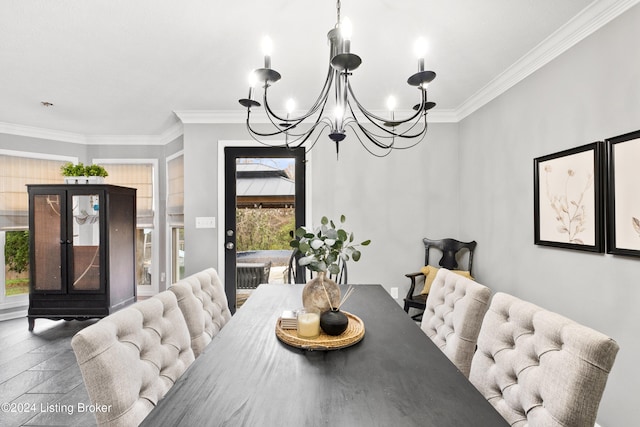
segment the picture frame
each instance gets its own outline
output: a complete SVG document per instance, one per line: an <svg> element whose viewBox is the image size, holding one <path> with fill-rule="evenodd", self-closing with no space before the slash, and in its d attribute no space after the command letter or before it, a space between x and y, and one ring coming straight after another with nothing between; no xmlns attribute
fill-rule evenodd
<svg viewBox="0 0 640 427"><path fill-rule="evenodd" d="M640 157L640 130L610 138L605 140L607 147L607 235L607 253L621 255L640 257L640 198L637 194L640 190L640 169L637 164Z"/></svg>
<svg viewBox="0 0 640 427"><path fill-rule="evenodd" d="M534 243L539 245L601 253L604 252L604 142L599 141L544 156L534 158Z"/></svg>

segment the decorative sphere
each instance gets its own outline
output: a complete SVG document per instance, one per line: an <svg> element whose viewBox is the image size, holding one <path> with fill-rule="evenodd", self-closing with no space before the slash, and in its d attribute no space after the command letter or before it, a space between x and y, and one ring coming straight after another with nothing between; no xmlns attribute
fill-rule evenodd
<svg viewBox="0 0 640 427"><path fill-rule="evenodd" d="M329 335L336 336L341 334L347 329L349 320L347 316L344 313L337 309L334 309L323 312L320 317L320 325L322 329L325 333Z"/></svg>

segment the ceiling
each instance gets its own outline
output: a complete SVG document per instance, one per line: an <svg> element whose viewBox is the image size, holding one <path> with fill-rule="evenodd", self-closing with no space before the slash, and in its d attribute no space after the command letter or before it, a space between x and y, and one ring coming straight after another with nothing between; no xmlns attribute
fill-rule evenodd
<svg viewBox="0 0 640 427"><path fill-rule="evenodd" d="M271 89L274 105L283 105L286 98L294 97L298 106L310 105L320 90L328 65L327 33L336 23L335 1L287 0L221 2L217 0L3 0L0 4L0 131L17 133L42 130L86 141L107 137L162 136L182 126L176 112L187 121L242 121L244 116L237 99L247 97L249 71L263 66L259 40L267 34L274 40L272 67L282 73L282 80ZM353 22L352 52L361 56L364 64L353 74L352 85L361 102L370 110L383 110L386 96L394 93L403 109L416 103L418 94L405 81L418 68L412 53L414 39L423 35L430 43L425 67L438 73L429 90L429 98L438 104L430 114L432 121L457 121L499 94L638 1L590 0L343 0L341 13Z"/></svg>

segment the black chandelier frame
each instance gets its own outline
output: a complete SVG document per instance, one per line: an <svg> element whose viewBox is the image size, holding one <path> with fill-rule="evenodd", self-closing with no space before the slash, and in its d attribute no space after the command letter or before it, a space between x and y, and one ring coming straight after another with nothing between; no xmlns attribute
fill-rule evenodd
<svg viewBox="0 0 640 427"><path fill-rule="evenodd" d="M268 100L268 89L282 78L280 73L271 68L271 57L265 54L265 66L252 71L254 78L263 88L262 104L252 98L253 87L249 87L249 96L238 101L247 110L246 121L247 130L253 139L263 144L270 146L294 148L305 147L307 152L312 149L325 130L329 129L328 137L336 144L336 154L339 155L339 144L347 137L346 128L351 129L363 147L371 154L377 157L384 157L396 149L410 149L423 140L428 130L427 114L436 104L427 99L427 87L436 77L436 72L424 70L424 58L419 59L418 71L407 79L407 83L420 91L420 101L412 107L416 111L408 117L397 120L393 111L391 120L380 117L367 110L357 98L348 77L363 63L359 56L350 52L350 39L343 35L344 22L340 19L340 0L336 3L337 13L337 24L328 34L330 49L330 63L322 90L309 110L298 117L290 117L290 112L284 117L275 112ZM263 106L272 130L264 132L257 130L251 123L251 110ZM325 114L332 89L336 108L342 112L331 117ZM284 135L285 141L283 145L262 138L271 138ZM357 113L367 119L368 127L357 119ZM399 140L411 140L410 145L395 144ZM377 152L365 143L369 142L383 152ZM313 121L305 122L314 116ZM310 146L304 145L311 140Z"/></svg>

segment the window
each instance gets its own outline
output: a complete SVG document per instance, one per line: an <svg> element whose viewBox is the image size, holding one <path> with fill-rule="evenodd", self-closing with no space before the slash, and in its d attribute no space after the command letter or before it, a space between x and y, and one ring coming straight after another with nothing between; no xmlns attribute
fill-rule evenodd
<svg viewBox="0 0 640 427"><path fill-rule="evenodd" d="M171 227L171 262L172 282L174 283L184 278L184 227Z"/></svg>
<svg viewBox="0 0 640 427"><path fill-rule="evenodd" d="M154 294L158 289L157 272L157 249L154 245L156 239L156 220L154 216L156 195L156 189L154 185L156 170L157 160L121 160L94 159L94 163L103 166L109 174L105 179L105 183L138 189L136 195L136 215L137 219L136 244L136 282L139 294L144 296Z"/></svg>
<svg viewBox="0 0 640 427"><path fill-rule="evenodd" d="M184 169L184 158L181 152L167 159L167 221L170 231L170 248L169 252L171 281L174 283L184 277Z"/></svg>
<svg viewBox="0 0 640 427"><path fill-rule="evenodd" d="M68 162L77 162L77 158L0 150L0 249L0 261L4 267L0 273L0 303L5 303L17 299L25 300L28 293L29 275L28 195L26 185L38 183L63 183L60 167Z"/></svg>

